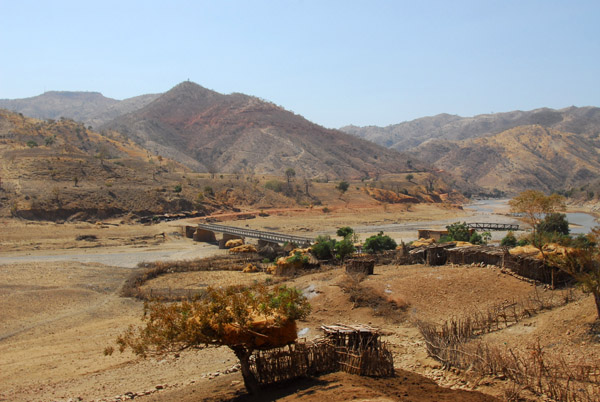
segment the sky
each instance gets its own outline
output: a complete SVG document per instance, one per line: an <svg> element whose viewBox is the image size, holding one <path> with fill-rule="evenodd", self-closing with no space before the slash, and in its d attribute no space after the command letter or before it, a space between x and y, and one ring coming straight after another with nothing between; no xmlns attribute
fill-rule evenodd
<svg viewBox="0 0 600 402"><path fill-rule="evenodd" d="M384 126L444 112L463 116L547 107L600 106L600 1L506 0L453 1L317 0L112 1L0 0L0 100L35 96L51 90L100 92L107 97L122 99L143 94L164 92L186 79L221 93L239 92L266 99L325 127L338 128L347 124Z"/></svg>

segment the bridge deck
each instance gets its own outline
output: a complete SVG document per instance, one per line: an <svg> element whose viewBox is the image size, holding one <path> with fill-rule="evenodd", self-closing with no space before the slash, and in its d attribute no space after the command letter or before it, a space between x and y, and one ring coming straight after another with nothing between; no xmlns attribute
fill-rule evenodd
<svg viewBox="0 0 600 402"><path fill-rule="evenodd" d="M279 243L294 243L300 245L306 243L313 243L314 239L298 236L284 234L280 233L241 228L214 224L198 224L198 227L205 230L243 237L255 238L261 240Z"/></svg>
<svg viewBox="0 0 600 402"><path fill-rule="evenodd" d="M519 224L493 223L467 223L468 228L483 230L494 230L503 231L507 230L511 231L515 231L519 230Z"/></svg>

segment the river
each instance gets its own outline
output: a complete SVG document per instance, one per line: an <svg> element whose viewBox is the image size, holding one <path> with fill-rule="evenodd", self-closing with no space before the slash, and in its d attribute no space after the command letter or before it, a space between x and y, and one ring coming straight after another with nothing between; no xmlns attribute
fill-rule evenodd
<svg viewBox="0 0 600 402"><path fill-rule="evenodd" d="M570 234L586 234L590 232L592 228L598 225L598 223L593 215L587 213L577 212L567 212L566 215L567 219L570 224ZM478 200L464 207L468 209L476 211L480 213L485 213L498 216L497 213L509 213L508 199L492 199L488 200Z"/></svg>

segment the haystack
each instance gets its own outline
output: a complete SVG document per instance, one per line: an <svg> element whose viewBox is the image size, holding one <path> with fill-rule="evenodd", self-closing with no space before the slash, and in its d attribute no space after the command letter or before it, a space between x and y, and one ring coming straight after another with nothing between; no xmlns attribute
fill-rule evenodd
<svg viewBox="0 0 600 402"><path fill-rule="evenodd" d="M469 242L463 241L456 241L455 243L455 247L468 247L473 246L473 244Z"/></svg>
<svg viewBox="0 0 600 402"><path fill-rule="evenodd" d="M235 253L253 253L257 252L256 247L250 244L245 244L240 246L239 246L229 249L230 252Z"/></svg>
<svg viewBox="0 0 600 402"><path fill-rule="evenodd" d="M417 247L427 246L432 244L436 242L435 241L432 237L428 239L422 238L418 240L413 242L412 245L412 246Z"/></svg>
<svg viewBox="0 0 600 402"><path fill-rule="evenodd" d="M237 247L244 245L244 240L242 239L230 239L232 240L228 240L225 244L225 248L229 249Z"/></svg>
<svg viewBox="0 0 600 402"><path fill-rule="evenodd" d="M250 263L245 267L243 268L242 272L245 273L254 273L259 271L259 269L254 265Z"/></svg>

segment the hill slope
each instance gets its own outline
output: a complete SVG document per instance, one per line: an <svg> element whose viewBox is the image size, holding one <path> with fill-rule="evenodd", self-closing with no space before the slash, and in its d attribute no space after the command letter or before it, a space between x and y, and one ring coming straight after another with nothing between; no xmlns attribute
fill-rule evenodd
<svg viewBox="0 0 600 402"><path fill-rule="evenodd" d="M99 218L130 213L138 215L149 215L195 209L210 211L216 209L209 202L199 205L194 202L197 193L191 190L179 193L172 191L175 185L182 182L183 167L171 161L163 161L158 164L144 149L115 133L105 136L88 129L82 124L66 119L54 121L44 121L28 118L0 109L0 216L10 215L33 219L66 219L75 215L78 219Z"/></svg>
<svg viewBox="0 0 600 402"><path fill-rule="evenodd" d="M121 115L138 109L153 101L158 95L151 94L138 96L120 101L115 99L105 97L97 92L48 91L41 95L28 98L11 100L7 99L0 99L0 107L9 110L31 117L43 119L58 119L62 117L68 118L94 126L100 125Z"/></svg>
<svg viewBox="0 0 600 402"><path fill-rule="evenodd" d="M415 154L420 158L454 174L469 182L490 190L495 188L510 193L532 188L542 190L546 192L578 186L582 186L600 178L600 163L598 142L581 134L568 133L546 128L539 125L517 127L495 135L459 141L450 141L434 140L426 142L414 149Z"/></svg>
<svg viewBox="0 0 600 402"><path fill-rule="evenodd" d="M442 114L384 127L371 126L365 127L350 126L342 127L341 130L387 147L399 150L405 150L415 147L428 140L434 139L451 140L458 140L484 136L499 133L515 127L536 124L547 128L589 136L597 135L600 131L600 108L592 107L571 107L559 110L544 108L528 111L514 111L505 113L485 114L467 118L454 115Z"/></svg>
<svg viewBox="0 0 600 402"><path fill-rule="evenodd" d="M407 156L354 137L340 131L326 129L271 103L243 94L224 95L204 88L192 82L183 82L144 107L106 124L100 128L119 131L145 147L162 155L177 160L195 170L213 172L253 172L259 174L281 174L289 167L294 168L298 176L337 178L373 177L378 174L407 171ZM427 167L413 159L412 167L423 169Z"/></svg>

